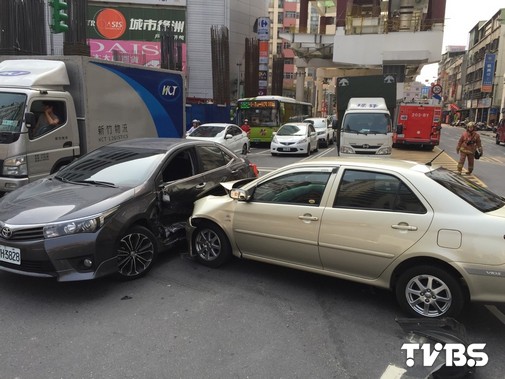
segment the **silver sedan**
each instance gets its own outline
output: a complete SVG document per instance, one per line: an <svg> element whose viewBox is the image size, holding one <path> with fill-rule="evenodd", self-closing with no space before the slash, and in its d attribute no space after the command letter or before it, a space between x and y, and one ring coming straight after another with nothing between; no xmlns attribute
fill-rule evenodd
<svg viewBox="0 0 505 379"><path fill-rule="evenodd" d="M505 302L505 247L504 243L505 219L505 199L490 192L443 168L392 159L358 157L317 159L293 164L279 169L242 186L228 182L229 195L209 197L196 201L188 232L191 254L204 265L218 267L234 256L285 266L363 283L392 290L404 311L416 317L457 316L469 300L485 302Z"/></svg>

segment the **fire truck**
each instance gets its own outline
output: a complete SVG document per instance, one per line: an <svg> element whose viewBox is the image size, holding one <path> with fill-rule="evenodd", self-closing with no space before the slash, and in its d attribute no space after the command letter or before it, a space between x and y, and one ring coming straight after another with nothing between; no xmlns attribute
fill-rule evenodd
<svg viewBox="0 0 505 379"><path fill-rule="evenodd" d="M428 103L407 103L409 104L400 103L397 108L393 138L393 147L397 147L407 145L413 145L428 150L432 150L435 146L439 145L440 138L442 109L441 105L435 105Z"/></svg>

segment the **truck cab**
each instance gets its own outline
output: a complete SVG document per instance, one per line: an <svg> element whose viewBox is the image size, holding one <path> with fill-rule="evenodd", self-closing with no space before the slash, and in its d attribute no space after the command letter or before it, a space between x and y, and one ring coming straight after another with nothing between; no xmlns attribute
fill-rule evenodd
<svg viewBox="0 0 505 379"><path fill-rule="evenodd" d="M68 77L63 64L50 70L46 67L34 66L21 70L17 61L5 61L0 64L0 160L2 164L2 171L0 177L0 192L9 192L57 170L64 165L68 164L74 157L79 155L79 139L73 100L69 93L63 90L63 85L68 85ZM47 124L44 109L50 107L54 113L56 122L51 125Z"/></svg>
<svg viewBox="0 0 505 379"><path fill-rule="evenodd" d="M391 117L384 98L351 98L343 117L341 125L341 134L340 153L345 154L389 155L392 153L392 130Z"/></svg>

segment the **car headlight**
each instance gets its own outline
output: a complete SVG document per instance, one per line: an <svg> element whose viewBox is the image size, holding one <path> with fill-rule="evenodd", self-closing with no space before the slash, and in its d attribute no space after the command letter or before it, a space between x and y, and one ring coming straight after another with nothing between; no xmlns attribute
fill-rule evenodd
<svg viewBox="0 0 505 379"><path fill-rule="evenodd" d="M26 156L19 156L15 157L8 158L4 161L3 166L3 170L2 172L4 176L27 176L27 161Z"/></svg>
<svg viewBox="0 0 505 379"><path fill-rule="evenodd" d="M105 212L85 218L49 224L43 227L44 238L48 239L63 236L81 233L92 233L100 229L104 225L107 220L118 207Z"/></svg>
<svg viewBox="0 0 505 379"><path fill-rule="evenodd" d="M346 154L354 154L355 152L353 148L349 146L345 146L345 145L340 147L340 152Z"/></svg>
<svg viewBox="0 0 505 379"><path fill-rule="evenodd" d="M385 146L380 148L379 148L377 152L376 151L376 155L388 155L392 154L392 148L389 146Z"/></svg>
<svg viewBox="0 0 505 379"><path fill-rule="evenodd" d="M295 143L299 144L308 142L308 139L306 138L304 138L299 140Z"/></svg>
<svg viewBox="0 0 505 379"><path fill-rule="evenodd" d="M273 143L278 144L278 141L275 135L272 140Z"/></svg>

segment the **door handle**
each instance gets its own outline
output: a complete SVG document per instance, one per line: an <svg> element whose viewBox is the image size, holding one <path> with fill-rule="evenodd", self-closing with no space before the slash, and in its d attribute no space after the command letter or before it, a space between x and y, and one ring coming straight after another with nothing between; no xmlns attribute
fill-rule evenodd
<svg viewBox="0 0 505 379"><path fill-rule="evenodd" d="M307 215L302 215L297 217L301 220L308 221L317 221L318 219L318 217L309 215L310 214L305 214Z"/></svg>
<svg viewBox="0 0 505 379"><path fill-rule="evenodd" d="M406 224L396 224L391 226L393 229L409 231L416 231L419 229L415 226L411 226Z"/></svg>
<svg viewBox="0 0 505 379"><path fill-rule="evenodd" d="M201 189L205 187L206 186L206 182L202 182L204 183L201 183L197 185L196 184L196 189Z"/></svg>

